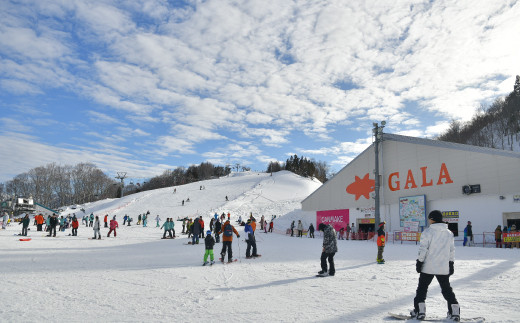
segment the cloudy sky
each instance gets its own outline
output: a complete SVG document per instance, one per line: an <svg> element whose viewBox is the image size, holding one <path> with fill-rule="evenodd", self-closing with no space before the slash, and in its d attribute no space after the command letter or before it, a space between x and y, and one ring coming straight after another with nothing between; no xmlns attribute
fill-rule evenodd
<svg viewBox="0 0 520 323"><path fill-rule="evenodd" d="M477 1L369 0L275 0L235 0L179 1L149 0L118 1L104 0L0 0L0 181L10 180L13 176L52 162L64 165L93 162L108 174L125 171L131 178L143 178L161 174L164 170L208 161L220 165L240 163L254 170L265 170L270 161L284 161L293 154L327 162L333 171L340 169L370 144L372 123L386 120L385 132L432 138L447 128L450 120L468 120L478 108L512 91L515 75L520 74L520 0Z"/></svg>

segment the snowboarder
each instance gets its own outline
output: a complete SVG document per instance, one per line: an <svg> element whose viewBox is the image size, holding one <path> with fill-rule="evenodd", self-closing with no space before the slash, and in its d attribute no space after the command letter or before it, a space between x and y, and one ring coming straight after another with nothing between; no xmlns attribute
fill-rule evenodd
<svg viewBox="0 0 520 323"><path fill-rule="evenodd" d="M30 223L29 215L26 214L22 220L19 224L22 224L22 231L21 235L23 236L27 236L28 227Z"/></svg>
<svg viewBox="0 0 520 323"><path fill-rule="evenodd" d="M206 236L204 240L205 244L204 264L203 262L204 266L208 264L207 257L208 259L208 254L210 257L211 265L215 264L214 263L214 253L213 249L215 242L214 238L211 236L211 232L209 229L206 234Z"/></svg>
<svg viewBox="0 0 520 323"><path fill-rule="evenodd" d="M72 222L72 236L77 236L77 232L79 225L79 223L76 217L73 217Z"/></svg>
<svg viewBox="0 0 520 323"><path fill-rule="evenodd" d="M473 242L473 238L471 221L469 221L468 220L467 225L464 230L464 239L463 246L467 246L465 245L471 246Z"/></svg>
<svg viewBox="0 0 520 323"><path fill-rule="evenodd" d="M125 225L128 218L128 217L125 213L125 216L123 218L124 222L123 220L123 225Z"/></svg>
<svg viewBox="0 0 520 323"><path fill-rule="evenodd" d="M495 231L495 234L496 248L502 248L502 230L500 225L498 225Z"/></svg>
<svg viewBox="0 0 520 323"><path fill-rule="evenodd" d="M385 262L383 255L385 244L385 242L386 234L384 230L385 228L385 222L381 222L379 225L379 228L377 232L378 234L377 245L378 249L377 258L377 263L380 264L384 264Z"/></svg>
<svg viewBox="0 0 520 323"><path fill-rule="evenodd" d="M307 237L312 238L316 237L314 235L314 233L315 230L313 224L311 223L308 230L309 234L310 235Z"/></svg>
<svg viewBox="0 0 520 323"><path fill-rule="evenodd" d="M334 256L337 251L338 251L337 246L336 233L334 229L331 225L327 225L321 222L318 227L319 231L324 232L322 253L321 256L321 268L322 270L318 272L319 277L333 276L335 275ZM329 264L329 268L327 272L327 259Z"/></svg>
<svg viewBox="0 0 520 323"><path fill-rule="evenodd" d="M226 254L226 250L227 248L228 258L228 262L232 262L233 261L232 256L232 248L233 234L234 232L238 239L240 236L236 229L231 225L230 220L227 220L222 227L221 231L219 231L219 233L223 233L222 239L223 243L223 247L221 253L221 261L225 261L224 260Z"/></svg>
<svg viewBox="0 0 520 323"><path fill-rule="evenodd" d="M291 237L293 237L295 224L295 221L293 220L290 227L291 233Z"/></svg>
<svg viewBox="0 0 520 323"><path fill-rule="evenodd" d="M220 233L219 233L222 227L221 222L217 219L214 226L215 237L216 243L220 243Z"/></svg>
<svg viewBox="0 0 520 323"><path fill-rule="evenodd" d="M258 257L257 250L256 241L253 229L251 225L252 222L251 219L248 219L246 224L244 230L246 234L246 240L245 240L247 244L246 253L246 258L249 259L251 258ZM251 246L253 250L251 255Z"/></svg>
<svg viewBox="0 0 520 323"><path fill-rule="evenodd" d="M111 221L110 219L110 229L107 235L109 238L112 231L114 232L114 237L118 236L117 235L116 230L117 227L118 229L118 223L115 218L115 215L114 217Z"/></svg>
<svg viewBox="0 0 520 323"><path fill-rule="evenodd" d="M298 237L302 238L303 236L303 225L300 219L297 226L298 233Z"/></svg>
<svg viewBox="0 0 520 323"><path fill-rule="evenodd" d="M97 239L101 239L100 231L100 227L99 218L96 214L95 219L95 221L93 227L94 235L93 239L96 239L97 236Z"/></svg>
<svg viewBox="0 0 520 323"><path fill-rule="evenodd" d="M138 220L136 224L136 225L140 225L141 224L142 216L140 213L138 216Z"/></svg>
<svg viewBox="0 0 520 323"><path fill-rule="evenodd" d="M156 227L160 227L160 223L161 219L160 219L159 215L157 215L156 220Z"/></svg>
<svg viewBox="0 0 520 323"><path fill-rule="evenodd" d="M104 217L104 227L107 228L108 228L108 215L107 213Z"/></svg>
<svg viewBox="0 0 520 323"><path fill-rule="evenodd" d="M57 215L53 213L49 220L49 235L46 236L50 237L51 236L56 237L56 227L58 224L58 220Z"/></svg>
<svg viewBox="0 0 520 323"><path fill-rule="evenodd" d="M269 225L269 232L273 233L271 232L273 232L274 224L273 220L272 219Z"/></svg>
<svg viewBox="0 0 520 323"><path fill-rule="evenodd" d="M199 220L199 218L195 218L192 225L191 229L192 239L192 245L199 244L199 239L201 228L201 224Z"/></svg>
<svg viewBox="0 0 520 323"><path fill-rule="evenodd" d="M93 213L91 213L89 219L89 227L92 227L93 225L94 220L94 216Z"/></svg>
<svg viewBox="0 0 520 323"><path fill-rule="evenodd" d="M416 266L416 271L420 274L419 281L414 302L414 308L410 313L411 316L420 320L424 320L426 309L425 302L429 285L435 277L439 283L443 297L446 299L448 307L448 318L456 321L460 321L460 307L450 284L449 278L454 272L454 240L453 233L448 229L447 224L442 222L442 212L435 210L429 213L428 217L429 227L422 232L420 240L420 244Z"/></svg>
<svg viewBox="0 0 520 323"><path fill-rule="evenodd" d="M147 227L148 212L147 214L143 214L142 220L143 222L143 227Z"/></svg>
<svg viewBox="0 0 520 323"><path fill-rule="evenodd" d="M170 238L174 238L173 237L171 230L171 223L173 223L169 221L172 219L168 218L167 217L166 223L165 221L161 228L162 230L164 227L164 233L162 239L166 239L166 234L168 233Z"/></svg>
<svg viewBox="0 0 520 323"><path fill-rule="evenodd" d="M349 237L351 232L351 228L349 224L347 224L346 231L346 240L349 240Z"/></svg>

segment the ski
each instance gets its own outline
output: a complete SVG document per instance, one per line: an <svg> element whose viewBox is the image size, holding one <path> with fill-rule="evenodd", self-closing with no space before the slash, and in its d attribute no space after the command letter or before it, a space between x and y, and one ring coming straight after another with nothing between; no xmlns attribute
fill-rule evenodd
<svg viewBox="0 0 520 323"><path fill-rule="evenodd" d="M453 320L446 318L437 317L433 316L428 317L428 315L425 319L421 320L418 320L413 317L409 315L398 314L394 313L388 313L390 317L396 320L411 321L419 321L440 322L453 322ZM483 317L475 317L471 318L460 318L460 322L485 322L485 318Z"/></svg>
<svg viewBox="0 0 520 323"><path fill-rule="evenodd" d="M19 241L31 241L31 238L20 238Z"/></svg>

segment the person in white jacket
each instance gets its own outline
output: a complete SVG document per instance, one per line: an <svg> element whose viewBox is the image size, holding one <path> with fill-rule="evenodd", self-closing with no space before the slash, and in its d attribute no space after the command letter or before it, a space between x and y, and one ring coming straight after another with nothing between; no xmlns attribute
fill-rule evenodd
<svg viewBox="0 0 520 323"><path fill-rule="evenodd" d="M418 286L414 300L414 309L410 314L417 319L421 320L425 318L426 307L425 304L428 288L434 277L436 278L440 285L442 294L446 300L448 305L448 318L454 321L460 321L460 307L453 291L450 285L449 277L454 273L454 239L453 234L442 220L442 212L435 210L429 213L428 217L429 227L422 232L420 240L420 244L418 256L416 263L416 271L420 274Z"/></svg>

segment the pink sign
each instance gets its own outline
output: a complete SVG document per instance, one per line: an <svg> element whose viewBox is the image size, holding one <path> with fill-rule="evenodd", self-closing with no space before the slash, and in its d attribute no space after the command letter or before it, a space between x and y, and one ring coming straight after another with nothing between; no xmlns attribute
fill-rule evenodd
<svg viewBox="0 0 520 323"><path fill-rule="evenodd" d="M349 223L349 209L341 209L343 210L338 210L316 211L316 227L317 229L320 223L329 224L333 226L336 231L339 231L340 228L346 228Z"/></svg>

